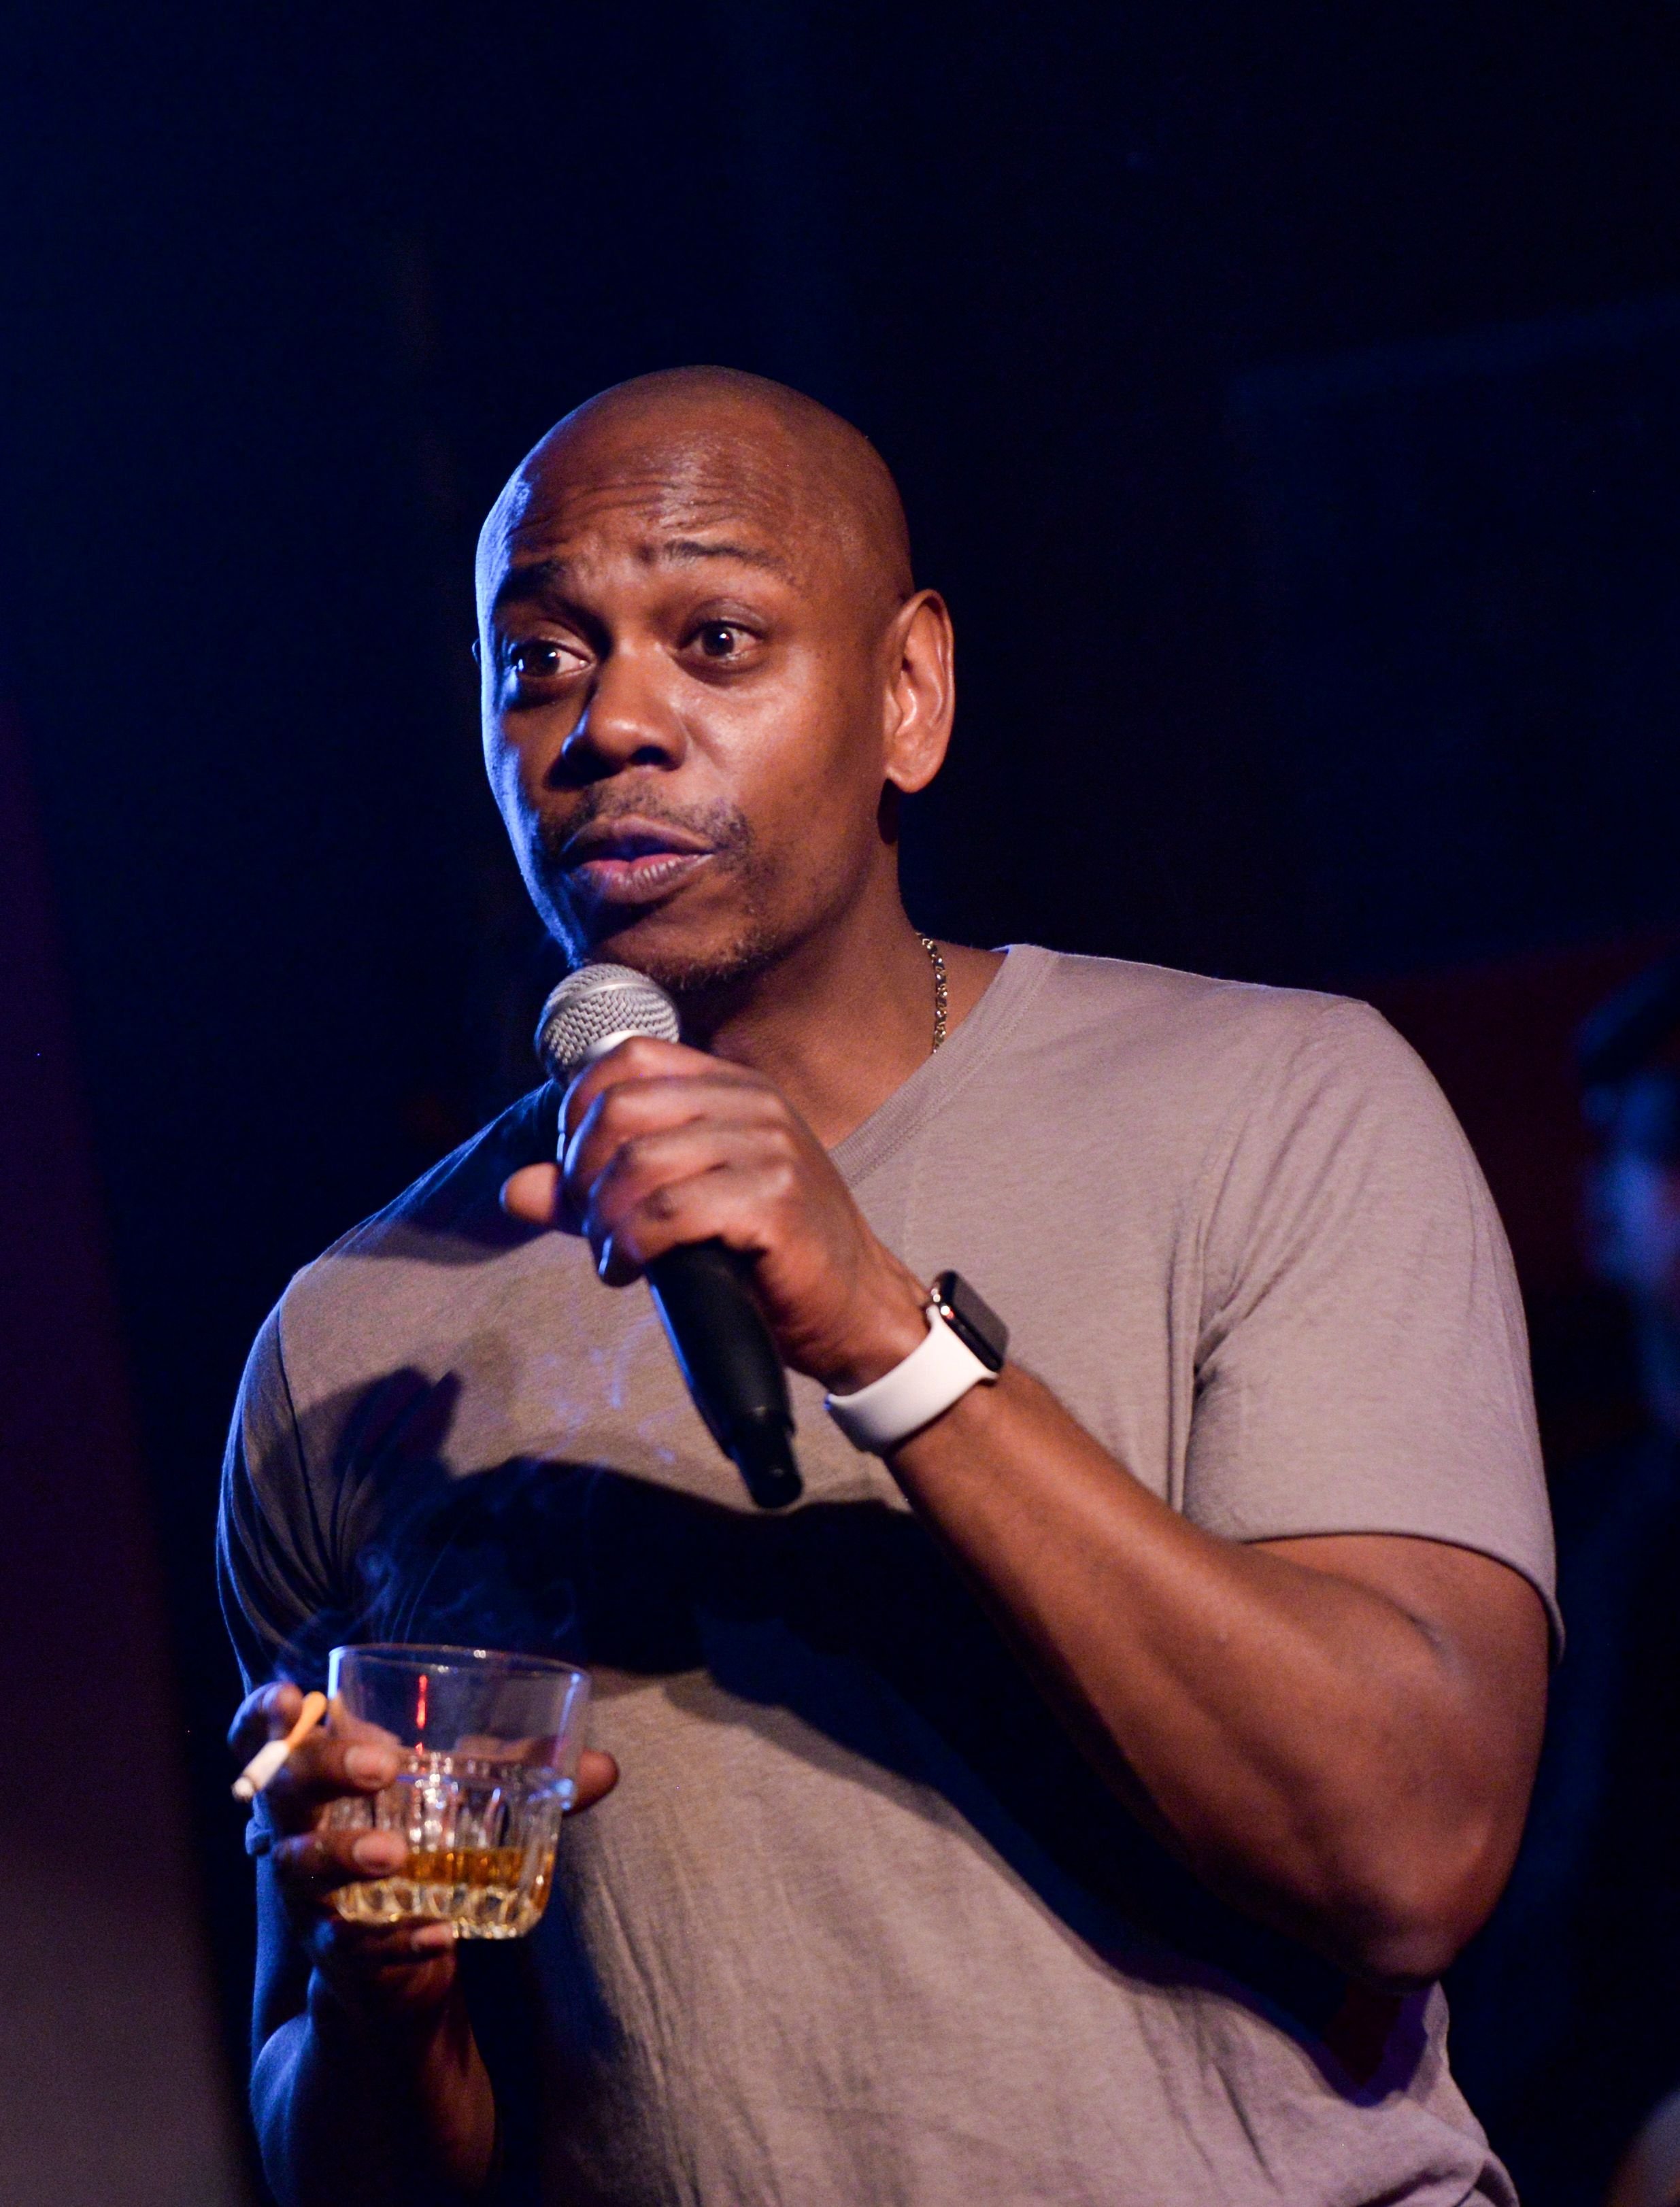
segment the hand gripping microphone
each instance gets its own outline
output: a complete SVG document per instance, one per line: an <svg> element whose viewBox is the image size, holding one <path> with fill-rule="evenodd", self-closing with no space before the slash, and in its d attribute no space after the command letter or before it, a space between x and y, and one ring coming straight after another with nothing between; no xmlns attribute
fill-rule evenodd
<svg viewBox="0 0 1680 2207"><path fill-rule="evenodd" d="M754 1503L768 1510L798 1500L803 1487L792 1448L793 1421L785 1373L750 1287L754 1259L714 1239L672 1248L646 1268L650 1291L695 1405L722 1451L737 1465ZM563 1092L585 1067L628 1038L641 1034L673 1042L680 1038L677 1008L661 989L636 971L613 964L588 964L571 973L547 997L535 1038L538 1059Z"/></svg>

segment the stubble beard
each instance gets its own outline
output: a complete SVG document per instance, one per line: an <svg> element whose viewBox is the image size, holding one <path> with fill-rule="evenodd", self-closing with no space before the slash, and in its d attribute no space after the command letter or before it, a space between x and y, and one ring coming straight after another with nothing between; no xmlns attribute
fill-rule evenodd
<svg viewBox="0 0 1680 2207"><path fill-rule="evenodd" d="M643 972L675 1000L684 1014L685 1029L702 1032L726 1014L789 948L770 921L770 871L748 819L737 809L726 806L682 808L637 798L633 806L590 802L561 823L542 821L536 831L532 857L545 917L574 967L604 954ZM640 818L702 835L714 851L713 870L726 873L735 892L736 925L723 940L691 948L648 927L646 944L636 941L639 913L626 912L617 936L603 936L591 922L595 916L576 898L562 861L562 846L580 827L632 811Z"/></svg>

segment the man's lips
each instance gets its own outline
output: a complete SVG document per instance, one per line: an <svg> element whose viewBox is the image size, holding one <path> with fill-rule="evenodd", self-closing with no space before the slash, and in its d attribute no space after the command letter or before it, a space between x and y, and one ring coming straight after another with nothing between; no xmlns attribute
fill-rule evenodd
<svg viewBox="0 0 1680 2207"><path fill-rule="evenodd" d="M561 864L572 890L595 904L631 905L654 902L700 871L715 854L714 846L691 831L650 821L628 819L590 823L566 840L561 849Z"/></svg>

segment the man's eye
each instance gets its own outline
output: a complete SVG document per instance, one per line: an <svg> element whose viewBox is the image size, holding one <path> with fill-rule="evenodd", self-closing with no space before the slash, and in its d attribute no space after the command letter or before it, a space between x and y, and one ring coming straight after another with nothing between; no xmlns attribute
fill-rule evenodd
<svg viewBox="0 0 1680 2207"><path fill-rule="evenodd" d="M723 660L736 655L745 642L744 632L733 624L724 622L707 622L697 631L697 638L702 654L710 659Z"/></svg>
<svg viewBox="0 0 1680 2207"><path fill-rule="evenodd" d="M576 659L576 654L561 643L549 639L535 639L518 644L511 651L508 663L512 673L521 679L542 679L565 673Z"/></svg>
<svg viewBox="0 0 1680 2207"><path fill-rule="evenodd" d="M571 677L586 664L587 655L574 643L552 637L534 637L510 643L505 648L504 662L508 695L515 698L523 692L541 692L547 685Z"/></svg>

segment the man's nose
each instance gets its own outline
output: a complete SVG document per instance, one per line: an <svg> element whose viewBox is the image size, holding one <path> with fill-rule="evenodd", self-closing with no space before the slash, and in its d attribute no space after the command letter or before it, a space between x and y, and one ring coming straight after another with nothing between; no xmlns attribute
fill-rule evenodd
<svg viewBox="0 0 1680 2207"><path fill-rule="evenodd" d="M661 651L613 649L603 658L593 679L583 710L564 743L557 763L559 779L574 782L597 779L637 764L667 768L679 764L686 751L686 736L671 691L671 669Z"/></svg>

